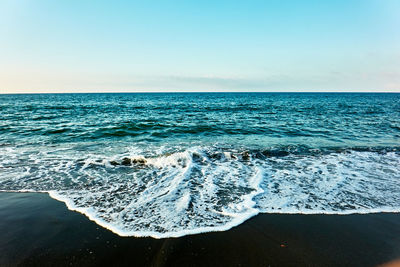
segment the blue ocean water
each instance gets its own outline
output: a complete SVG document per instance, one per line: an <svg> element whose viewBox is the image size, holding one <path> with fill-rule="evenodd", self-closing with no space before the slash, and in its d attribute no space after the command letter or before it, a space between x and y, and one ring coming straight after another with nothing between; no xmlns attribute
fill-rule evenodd
<svg viewBox="0 0 400 267"><path fill-rule="evenodd" d="M99 224L121 235L167 237L228 229L259 213L314 213L338 214L400 211L400 94L338 93L139 93L135 94L56 94L0 95L0 191L23 191L48 192L52 197L65 202L69 208L83 213Z"/></svg>

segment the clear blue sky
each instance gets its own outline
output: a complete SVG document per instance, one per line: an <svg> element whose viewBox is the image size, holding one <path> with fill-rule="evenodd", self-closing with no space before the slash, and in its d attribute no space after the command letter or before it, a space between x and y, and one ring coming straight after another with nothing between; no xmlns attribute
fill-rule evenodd
<svg viewBox="0 0 400 267"><path fill-rule="evenodd" d="M30 92L167 91L400 91L400 0L356 0L314 1L310 0L218 1L151 1L17 0L0 0L0 93Z"/></svg>

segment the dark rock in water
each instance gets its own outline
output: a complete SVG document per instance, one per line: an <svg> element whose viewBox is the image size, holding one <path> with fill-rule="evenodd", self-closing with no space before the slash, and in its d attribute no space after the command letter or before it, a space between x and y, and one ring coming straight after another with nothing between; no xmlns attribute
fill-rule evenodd
<svg viewBox="0 0 400 267"><path fill-rule="evenodd" d="M121 164L127 166L127 165L131 165L132 161L130 158L125 157L124 159L123 157Z"/></svg>
<svg viewBox="0 0 400 267"><path fill-rule="evenodd" d="M209 158L219 160L223 159L222 158L222 153L212 153L214 154L210 154Z"/></svg>
<svg viewBox="0 0 400 267"><path fill-rule="evenodd" d="M131 164L136 164L143 165L147 163L146 159L142 158L133 159L126 157L124 157L121 162L121 165L128 166L133 165ZM111 162L109 163L113 165L113 163ZM115 162L117 166L118 164L119 166L119 164Z"/></svg>
<svg viewBox="0 0 400 267"><path fill-rule="evenodd" d="M132 162L134 164L146 164L147 161L145 159L141 158L137 159L133 159Z"/></svg>
<svg viewBox="0 0 400 267"><path fill-rule="evenodd" d="M242 153L242 159L245 160L250 160L250 156L248 151L246 151Z"/></svg>
<svg viewBox="0 0 400 267"><path fill-rule="evenodd" d="M114 166L120 165L118 162L114 161L110 161L110 163L113 167Z"/></svg>
<svg viewBox="0 0 400 267"><path fill-rule="evenodd" d="M289 154L289 152L281 150L266 150L262 152L262 154L268 157L281 157L288 156Z"/></svg>

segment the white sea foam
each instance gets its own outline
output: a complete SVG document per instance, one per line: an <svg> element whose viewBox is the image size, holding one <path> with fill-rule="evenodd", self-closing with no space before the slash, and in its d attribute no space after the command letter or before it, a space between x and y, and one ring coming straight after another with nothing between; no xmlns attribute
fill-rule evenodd
<svg viewBox="0 0 400 267"><path fill-rule="evenodd" d="M1 160L0 191L13 191L48 192L51 197L65 203L70 210L81 212L98 224L122 236L150 236L156 238L174 237L205 232L227 230L260 213L343 214L385 212L400 212L400 157L397 153L357 152L348 152L311 155L291 155L284 157L258 157L252 152L247 156L239 151L228 151L211 148L196 147L172 153L165 153L162 149L152 152L135 149L117 155L110 153L91 154L84 158L73 150L65 150L61 149L56 153L44 150L36 153L15 150L7 153L7 160ZM129 164L121 165L123 156L136 160Z"/></svg>

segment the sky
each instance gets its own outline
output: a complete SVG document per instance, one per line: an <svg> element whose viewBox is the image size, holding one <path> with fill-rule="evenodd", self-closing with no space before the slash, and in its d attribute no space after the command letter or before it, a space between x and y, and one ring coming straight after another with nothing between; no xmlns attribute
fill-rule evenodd
<svg viewBox="0 0 400 267"><path fill-rule="evenodd" d="M249 0L155 1L25 0L0 0L0 93L83 92L208 91L294 91L298 92L317 91L361 91L400 92L400 0L339 0L331 1L309 0Z"/></svg>

